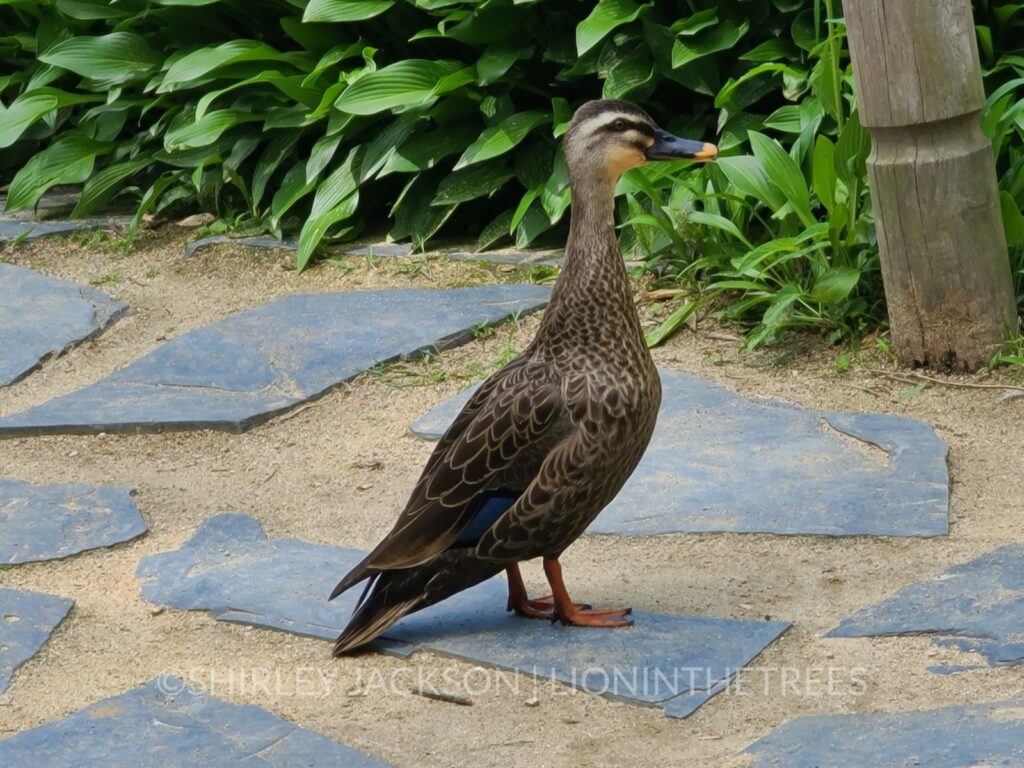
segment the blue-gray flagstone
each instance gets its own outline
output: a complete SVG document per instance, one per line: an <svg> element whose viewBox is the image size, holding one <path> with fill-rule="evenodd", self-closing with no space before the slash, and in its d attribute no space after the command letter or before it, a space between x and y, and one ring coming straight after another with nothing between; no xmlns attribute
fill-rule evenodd
<svg viewBox="0 0 1024 768"><path fill-rule="evenodd" d="M756 756L751 768L972 768L1024 765L1024 700L891 713L863 713L801 717L784 724L749 747L747 752Z"/></svg>
<svg viewBox="0 0 1024 768"><path fill-rule="evenodd" d="M147 531L147 526L131 496L133 490L127 487L82 485L37 485L20 481L0 478L0 564L18 564L64 558L87 550L110 546L134 539Z"/></svg>
<svg viewBox="0 0 1024 768"><path fill-rule="evenodd" d="M10 385L37 368L45 359L59 354L103 331L127 310L126 305L91 287L76 285L45 276L26 268L0 263L0 386Z"/></svg>
<svg viewBox="0 0 1024 768"><path fill-rule="evenodd" d="M128 225L132 217L115 217L66 220L52 220L40 221L9 217L0 217L0 243L19 242L55 235L65 235L83 231L106 230Z"/></svg>
<svg viewBox="0 0 1024 768"><path fill-rule="evenodd" d="M164 674L137 689L98 702L64 718L24 731L0 742L0 768L24 768L29 765L50 768L356 768L387 768L386 764L348 746L341 745L323 735L291 724L256 706L231 704L188 687L181 679Z"/></svg>
<svg viewBox="0 0 1024 768"><path fill-rule="evenodd" d="M663 398L656 431L642 461L619 495L590 526L590 533L640 535L682 532L763 532L779 534L934 536L948 534L949 477L946 462L948 448L927 423L892 415L811 411L777 401L745 398L706 380L662 367ZM434 440L441 435L474 391L472 387L437 406L410 426L415 435Z"/></svg>
<svg viewBox="0 0 1024 768"><path fill-rule="evenodd" d="M507 592L504 581L495 578L403 619L374 644L380 650L402 656L424 649L513 672L537 683L562 682L587 692L664 709L669 716L684 717L720 691L730 679L788 627L786 622L685 617L636 612L633 627L604 631L574 628L514 616L505 611ZM137 571L144 600L184 610L207 610L219 619L334 640L350 617L360 590L352 590L331 604L325 600L340 577L364 557L363 551L312 544L292 539L268 539L259 524L247 515L225 514L209 519L181 549L142 558Z"/></svg>
<svg viewBox="0 0 1024 768"><path fill-rule="evenodd" d="M928 635L936 644L982 654L990 666L1020 664L1024 659L1024 544L1012 544L998 548L932 577L906 587L887 599L859 611L828 633L829 637Z"/></svg>
<svg viewBox="0 0 1024 768"><path fill-rule="evenodd" d="M432 349L446 349L471 339L473 329L545 306L551 289L532 285L497 285L449 290L394 290L290 296L234 315L166 342L145 356L88 387L0 420L0 437L53 433L135 432L210 428L239 432L312 398L376 365Z"/></svg>
<svg viewBox="0 0 1024 768"><path fill-rule="evenodd" d="M34 655L66 616L73 605L73 601L63 597L37 592L0 588L0 693L4 692L8 686L15 670ZM3 752L2 741L0 743L0 756Z"/></svg>

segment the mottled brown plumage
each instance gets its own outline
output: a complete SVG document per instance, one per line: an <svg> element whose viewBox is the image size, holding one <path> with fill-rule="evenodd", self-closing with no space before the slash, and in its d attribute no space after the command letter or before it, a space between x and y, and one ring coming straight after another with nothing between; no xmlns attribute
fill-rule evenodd
<svg viewBox="0 0 1024 768"><path fill-rule="evenodd" d="M335 654L342 654L372 640L402 616L449 596L506 569L510 579L510 607L525 615L584 625L621 626L629 610L595 611L570 603L556 560L618 492L637 465L653 433L661 395L660 379L646 346L614 230L614 185L623 171L652 159L713 158L715 147L666 135L638 106L623 101L593 101L578 109L566 134L565 151L573 202L565 262L537 335L527 349L484 382L439 441L393 530L335 589L332 598L367 578L371 580L351 621L336 643ZM554 596L528 600L516 564L542 556Z"/></svg>

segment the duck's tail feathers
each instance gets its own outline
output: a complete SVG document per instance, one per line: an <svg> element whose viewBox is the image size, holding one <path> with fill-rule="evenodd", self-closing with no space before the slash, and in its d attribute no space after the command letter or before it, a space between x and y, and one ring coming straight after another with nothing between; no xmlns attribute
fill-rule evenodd
<svg viewBox="0 0 1024 768"><path fill-rule="evenodd" d="M478 560L471 550L449 550L425 563L408 568L379 571L373 574L350 621L335 643L333 655L340 656L355 650L376 638L404 616L433 604L489 578L501 570L502 565Z"/></svg>
<svg viewBox="0 0 1024 768"><path fill-rule="evenodd" d="M333 600L344 592L364 579L370 579L359 601L360 605L364 599L368 590L372 584L374 578L380 571L368 565L372 556L372 552L344 576L331 593L328 600Z"/></svg>

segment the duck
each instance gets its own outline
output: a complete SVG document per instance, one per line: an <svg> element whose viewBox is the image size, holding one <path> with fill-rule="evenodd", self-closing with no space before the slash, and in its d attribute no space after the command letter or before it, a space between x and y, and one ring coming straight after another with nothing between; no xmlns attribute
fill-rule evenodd
<svg viewBox="0 0 1024 768"><path fill-rule="evenodd" d="M391 531L338 583L329 600L365 582L352 616L333 647L336 657L361 649L402 618L505 571L508 585L507 609L527 618L543 619L577 627L615 628L631 625L630 608L595 609L572 600L563 579L560 556L615 497L639 463L653 433L661 399L661 382L644 338L614 226L614 189L622 173L651 161L712 160L718 155L714 144L681 138L661 129L643 108L626 100L588 100L575 111L562 141L571 194L570 224L563 265L535 338L521 353L482 383L439 440ZM540 558L552 594L534 599L528 596L519 563Z"/></svg>

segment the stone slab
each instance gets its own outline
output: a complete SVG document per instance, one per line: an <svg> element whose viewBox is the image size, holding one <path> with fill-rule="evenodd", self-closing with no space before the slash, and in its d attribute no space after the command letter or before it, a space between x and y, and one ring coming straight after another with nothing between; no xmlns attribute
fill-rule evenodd
<svg viewBox="0 0 1024 768"><path fill-rule="evenodd" d="M68 613L73 605L73 601L63 597L37 592L0 588L0 693L5 692L16 669L35 655ZM0 741L0 755L4 754L3 747Z"/></svg>
<svg viewBox="0 0 1024 768"><path fill-rule="evenodd" d="M47 768L160 768L192 766L214 768L386 768L386 764L310 730L293 725L256 706L232 704L186 687L183 681L170 676L162 676L137 689L95 703L67 717L24 731L0 742L0 768L43 766Z"/></svg>
<svg viewBox="0 0 1024 768"><path fill-rule="evenodd" d="M101 230L111 230L126 226L131 222L131 217L114 217L65 220L50 220L42 221L4 216L0 220L0 244L25 241L55 235L65 235L81 232Z"/></svg>
<svg viewBox="0 0 1024 768"><path fill-rule="evenodd" d="M281 240L270 235L262 235L236 238L226 235L214 235L197 239L188 243L185 248L185 256L191 256L201 250L220 244L228 244L251 248L289 251L296 251L298 247L297 241L289 240Z"/></svg>
<svg viewBox="0 0 1024 768"><path fill-rule="evenodd" d="M81 485L36 485L20 481L0 478L0 564L18 564L64 558L88 550L115 545L139 537L147 531L147 526L132 498L132 489L124 487Z"/></svg>
<svg viewBox="0 0 1024 768"><path fill-rule="evenodd" d="M937 575L906 587L887 599L859 611L828 633L828 637L927 635L937 644L980 654L990 666L1020 664L1024 659L1024 544L1012 544L998 548ZM958 667L947 671L961 671L963 667Z"/></svg>
<svg viewBox="0 0 1024 768"><path fill-rule="evenodd" d="M99 334L127 311L126 305L91 287L76 285L42 275L32 270L0 262L0 387L15 383L39 366L45 359L61 354L76 345Z"/></svg>
<svg viewBox="0 0 1024 768"><path fill-rule="evenodd" d="M751 768L865 768L869 766L876 768L971 768L1024 765L1024 704L1024 700L895 713L863 713L801 717L786 723L748 748L747 752L755 756Z"/></svg>
<svg viewBox="0 0 1024 768"><path fill-rule="evenodd" d="M535 681L564 683L587 692L663 709L669 716L684 717L720 691L738 670L755 657L790 625L784 622L685 617L636 612L634 627L605 631L568 627L514 616L505 611L507 593L504 581L497 577L400 621L375 644L380 651L406 656L421 648L526 676ZM243 514L223 514L206 521L180 550L142 558L137 571L144 600L184 610L207 610L220 619L334 640L348 621L358 595L355 589L329 604L325 599L341 576L366 555L363 551L312 544L292 539L268 539L256 520Z"/></svg>
<svg viewBox="0 0 1024 768"><path fill-rule="evenodd" d="M892 415L811 411L773 400L745 398L708 381L662 367L663 399L656 432L637 470L620 493L589 528L590 533L640 535L682 532L744 532L830 535L935 536L948 534L949 478L946 464L947 446L927 423ZM440 404L410 426L414 434L436 440L465 404L474 387Z"/></svg>
<svg viewBox="0 0 1024 768"><path fill-rule="evenodd" d="M376 364L414 355L428 349L446 349L469 340L475 328L539 309L547 303L550 288L530 285L501 285L447 290L395 290L291 296L242 312L168 341L140 359L87 387L0 420L0 437L58 433L143 432L210 428L239 432L324 393Z"/></svg>

